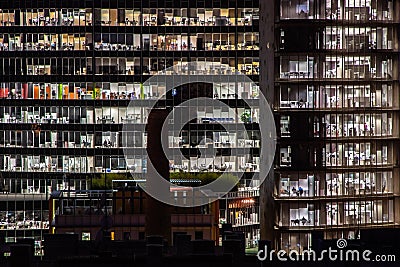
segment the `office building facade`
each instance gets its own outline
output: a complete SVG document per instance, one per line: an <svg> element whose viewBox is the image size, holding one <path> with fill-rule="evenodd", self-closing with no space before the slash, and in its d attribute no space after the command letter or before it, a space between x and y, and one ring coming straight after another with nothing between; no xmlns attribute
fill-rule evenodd
<svg viewBox="0 0 400 267"><path fill-rule="evenodd" d="M60 1L1 1L0 10L1 29L0 38L0 175L2 193L0 200L1 233L9 242L18 237L35 237L39 242L51 223L49 219L49 199L53 192L63 190L90 190L97 188L106 174L117 179L142 178L146 170L146 132L129 132L129 144L137 150L134 164L127 165L124 158L122 127L123 123L145 124L148 114L147 107L165 93L165 88L153 84L144 85L145 81L157 72L172 66L184 66L189 62L207 62L226 65L225 71L240 71L257 83L259 72L258 0L236 1L188 1L153 0L147 1ZM241 113L249 114L245 121L220 110L198 110L200 126L182 132L180 136L170 137L170 146L178 149L198 146L203 139L210 138L215 149L249 147L254 148L252 154L235 157L222 154L208 166L189 157L186 162L171 162L171 172L187 171L194 172L217 172L226 167L233 173L244 171L243 187L247 186L245 177L258 171L259 160L257 147L259 143L256 124L255 107L234 106L237 98L258 99L258 91L249 84L243 84L236 87L228 83L221 83L211 87L212 97L229 103ZM220 122L221 117L226 124L246 123L252 138L246 141L242 133L228 133L214 129L212 121ZM126 112L130 101L136 101L137 105L131 113Z"/></svg>
<svg viewBox="0 0 400 267"><path fill-rule="evenodd" d="M273 191L268 193L265 187L261 193L266 194L261 202L262 208L265 201L273 201L274 206L269 206L263 214L275 214L272 219L265 217L262 225L272 226L263 234L265 239L273 240L274 247L286 250L303 250L311 247L314 239L359 238L360 229L378 228L396 228L399 223L399 82L399 40L400 2L393 0L332 0L328 1L282 0L260 2L261 23L267 26L260 29L261 51L260 61L263 72L260 83L273 106L279 136L274 173ZM317 231L324 234L315 237Z"/></svg>

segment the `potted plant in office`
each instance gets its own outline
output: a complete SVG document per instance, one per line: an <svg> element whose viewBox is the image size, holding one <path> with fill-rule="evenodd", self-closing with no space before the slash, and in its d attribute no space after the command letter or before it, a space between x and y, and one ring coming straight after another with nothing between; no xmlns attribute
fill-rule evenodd
<svg viewBox="0 0 400 267"><path fill-rule="evenodd" d="M251 123L251 115L249 110L246 110L242 113L241 118L240 116L242 122L247 123Z"/></svg>

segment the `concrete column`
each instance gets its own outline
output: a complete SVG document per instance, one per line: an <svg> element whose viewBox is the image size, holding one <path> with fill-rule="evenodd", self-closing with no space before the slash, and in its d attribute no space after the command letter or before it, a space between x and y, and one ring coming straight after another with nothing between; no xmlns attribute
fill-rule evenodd
<svg viewBox="0 0 400 267"><path fill-rule="evenodd" d="M315 181L314 176L308 176L308 183L309 197L314 197L315 193Z"/></svg>
<svg viewBox="0 0 400 267"><path fill-rule="evenodd" d="M265 0L260 2L260 19L261 19L259 31L260 31L260 68L261 72L260 77L260 89L271 106L272 110L274 106L279 105L279 103L274 103L274 84L275 52L275 29L274 25L275 19L275 15L280 13L275 11L279 9L279 1ZM272 167L270 172L260 187L260 230L261 240L266 240L272 243L273 248L274 246L274 226L277 219L275 211L274 198L273 194L274 190L274 171Z"/></svg>

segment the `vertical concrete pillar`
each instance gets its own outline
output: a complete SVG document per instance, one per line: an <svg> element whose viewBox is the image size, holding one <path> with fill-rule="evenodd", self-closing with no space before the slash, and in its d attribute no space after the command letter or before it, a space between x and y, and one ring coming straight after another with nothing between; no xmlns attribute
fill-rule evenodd
<svg viewBox="0 0 400 267"><path fill-rule="evenodd" d="M260 77L260 89L269 103L272 109L274 108L274 94L275 89L274 82L275 76L274 72L275 64L275 18L276 10L279 10L279 1L269 0L260 1L260 17L261 21L259 30L260 34L260 68L261 72ZM274 202L274 171L272 167L268 175L260 187L260 234L261 239L266 241L274 247L274 228L277 218Z"/></svg>

